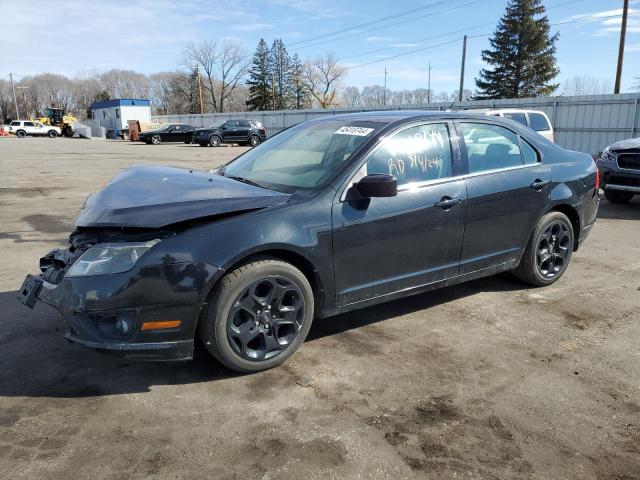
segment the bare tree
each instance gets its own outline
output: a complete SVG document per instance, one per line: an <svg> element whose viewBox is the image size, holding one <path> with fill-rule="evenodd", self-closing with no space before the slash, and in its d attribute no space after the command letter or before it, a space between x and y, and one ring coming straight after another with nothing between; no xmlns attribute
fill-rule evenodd
<svg viewBox="0 0 640 480"><path fill-rule="evenodd" d="M223 112L225 102L230 96L247 73L248 63L248 57L237 42L225 41L220 45L212 41L204 41L199 44L189 44L183 53L184 63L191 69L197 66L201 71L204 85L208 93L212 110Z"/></svg>
<svg viewBox="0 0 640 480"><path fill-rule="evenodd" d="M351 108L358 108L362 106L361 101L361 97L359 88L354 86L349 86L344 89L341 98L341 103L345 106Z"/></svg>
<svg viewBox="0 0 640 480"><path fill-rule="evenodd" d="M337 91L341 81L345 75L346 69L338 63L333 53L329 53L312 61L307 62L305 68L305 75L313 96L321 108L328 108L337 105L336 97Z"/></svg>
<svg viewBox="0 0 640 480"><path fill-rule="evenodd" d="M581 76L575 76L563 82L560 88L560 96L567 96L592 95L611 93L613 92L613 82L609 79L604 79L586 75Z"/></svg>
<svg viewBox="0 0 640 480"><path fill-rule="evenodd" d="M237 42L225 41L222 45L220 52L218 63L219 73L219 94L218 101L221 113L224 111L224 106L225 100L229 98L246 74L249 66L249 59L246 53Z"/></svg>

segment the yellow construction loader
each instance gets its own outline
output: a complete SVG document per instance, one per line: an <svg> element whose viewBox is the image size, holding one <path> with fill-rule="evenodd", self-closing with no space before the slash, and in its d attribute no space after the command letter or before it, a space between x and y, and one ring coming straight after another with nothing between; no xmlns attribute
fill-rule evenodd
<svg viewBox="0 0 640 480"><path fill-rule="evenodd" d="M49 125L56 126L60 128L63 136L68 137L72 137L74 132L74 125L77 121L77 118L71 115L67 115L63 108L47 108L43 110L44 116L35 119L45 125Z"/></svg>

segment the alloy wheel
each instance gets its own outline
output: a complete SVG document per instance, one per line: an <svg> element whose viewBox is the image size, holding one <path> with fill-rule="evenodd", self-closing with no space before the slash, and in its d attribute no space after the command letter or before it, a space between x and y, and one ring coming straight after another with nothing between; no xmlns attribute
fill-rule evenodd
<svg viewBox="0 0 640 480"><path fill-rule="evenodd" d="M536 266L540 275L545 278L552 278L562 272L566 265L571 251L569 227L565 223L557 221L549 224L540 237L536 254Z"/></svg>
<svg viewBox="0 0 640 480"><path fill-rule="evenodd" d="M159 136L158 135L154 135L151 139L152 144L157 145L159 145L161 142L161 140Z"/></svg>
<svg viewBox="0 0 640 480"><path fill-rule="evenodd" d="M299 332L304 318L305 306L303 294L299 286L292 280L284 276L269 276L255 281L243 290L234 301L227 319L227 334L231 345L235 352L243 358L253 361L261 361L270 359L282 353L293 343Z"/></svg>
<svg viewBox="0 0 640 480"><path fill-rule="evenodd" d="M259 137L255 136L251 136L250 141L251 146L255 147L256 146L260 143L260 141Z"/></svg>
<svg viewBox="0 0 640 480"><path fill-rule="evenodd" d="M209 143L212 147L216 147L220 146L221 142L219 137L214 135L210 138Z"/></svg>

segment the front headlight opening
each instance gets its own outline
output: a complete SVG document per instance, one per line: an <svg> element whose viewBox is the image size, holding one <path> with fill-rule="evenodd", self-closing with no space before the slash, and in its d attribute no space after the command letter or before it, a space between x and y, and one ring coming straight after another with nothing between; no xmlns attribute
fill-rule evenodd
<svg viewBox="0 0 640 480"><path fill-rule="evenodd" d="M83 253L67 272L66 276L71 277L101 275L125 272L133 268L140 258L145 252L160 240L154 240L149 242L114 244L107 244L95 245Z"/></svg>

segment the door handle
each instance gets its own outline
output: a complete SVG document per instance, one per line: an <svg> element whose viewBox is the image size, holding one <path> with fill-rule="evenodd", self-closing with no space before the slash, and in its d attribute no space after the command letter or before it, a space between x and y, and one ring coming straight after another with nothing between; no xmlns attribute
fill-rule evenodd
<svg viewBox="0 0 640 480"><path fill-rule="evenodd" d="M536 190L540 190L541 189L545 186L550 183L550 180L545 180L535 179L530 185L530 187Z"/></svg>
<svg viewBox="0 0 640 480"><path fill-rule="evenodd" d="M446 196L441 198L441 200L435 203L434 206L442 209L447 210L453 207L454 206L458 205L463 202L462 198L451 198Z"/></svg>

